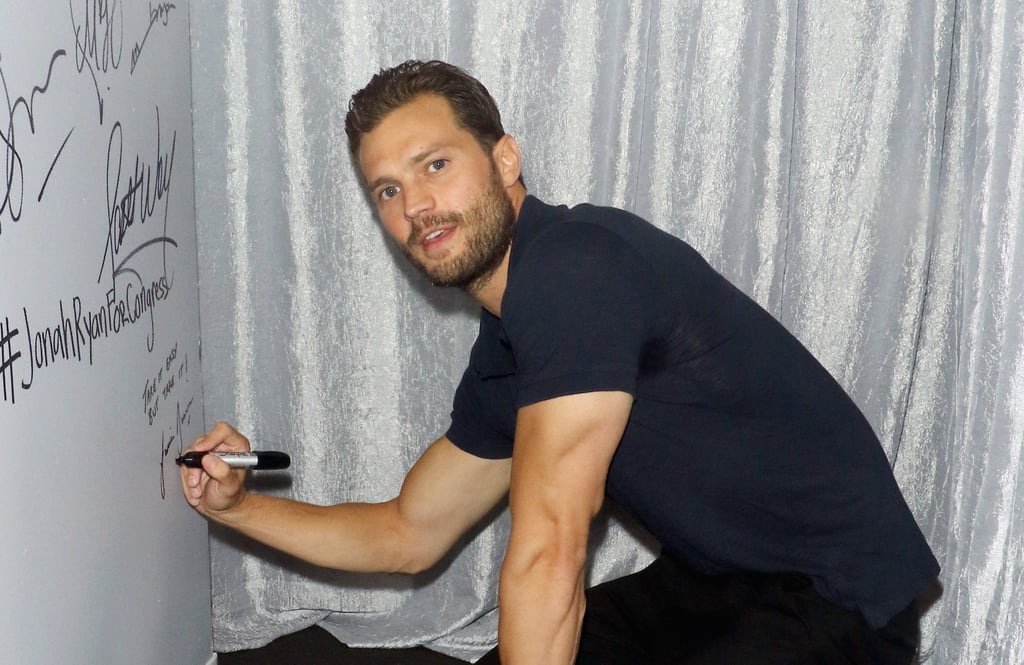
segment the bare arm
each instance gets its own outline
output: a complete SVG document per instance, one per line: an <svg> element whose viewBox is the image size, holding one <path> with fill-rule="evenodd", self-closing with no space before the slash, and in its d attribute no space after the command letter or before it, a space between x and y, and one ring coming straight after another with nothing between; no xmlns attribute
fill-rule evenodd
<svg viewBox="0 0 1024 665"><path fill-rule="evenodd" d="M407 475L398 497L378 504L355 503L321 506L247 492L244 487L244 472L228 468L222 461L210 455L203 457L203 469L182 469L182 486L187 501L203 515L270 546L317 565L359 572L416 572L432 566L470 528L503 498L509 487L510 460L482 460L459 449L443 436L428 448ZM196 440L191 450L248 450L248 441L227 424L219 423L211 432Z"/></svg>
<svg viewBox="0 0 1024 665"><path fill-rule="evenodd" d="M510 540L501 576L499 638L502 663L509 665L572 663L577 649L585 606L584 573L590 522L602 505L608 468L623 433L632 405L632 396L619 392L596 392L554 398L519 410L511 478L510 502L512 525Z"/></svg>

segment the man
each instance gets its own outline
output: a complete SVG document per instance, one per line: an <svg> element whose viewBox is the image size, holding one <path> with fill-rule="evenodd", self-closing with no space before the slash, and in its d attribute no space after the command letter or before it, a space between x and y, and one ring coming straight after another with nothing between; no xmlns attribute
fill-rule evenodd
<svg viewBox="0 0 1024 665"><path fill-rule="evenodd" d="M479 336L454 400L451 426L412 467L397 498L385 503L314 506L246 492L242 473L207 455L201 469L181 470L184 495L199 513L309 562L347 570L413 572L428 568L507 494L511 512L511 532L499 583L499 648L502 663L640 663L911 662L917 641L916 595L937 576L938 566L908 510L875 435L853 402L807 351L768 314L712 270L690 246L626 212L593 206L551 207L526 194L516 141L504 133L494 101L480 83L445 62L408 62L380 73L352 98L346 124L350 147L381 222L408 258L437 285L462 288L482 305ZM588 526L608 495L629 510L663 544L662 557L642 572L583 593ZM246 439L223 423L193 443L193 450L245 450Z"/></svg>

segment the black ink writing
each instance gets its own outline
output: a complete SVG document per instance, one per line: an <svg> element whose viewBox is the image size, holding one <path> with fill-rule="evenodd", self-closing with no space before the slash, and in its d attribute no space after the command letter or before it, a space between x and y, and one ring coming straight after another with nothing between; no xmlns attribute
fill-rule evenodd
<svg viewBox="0 0 1024 665"><path fill-rule="evenodd" d="M5 316L0 326L0 383L2 387L3 402L15 403L15 378L14 373L15 363L21 356L21 351L13 351L13 341L19 334L19 329L11 328L9 319Z"/></svg>
<svg viewBox="0 0 1024 665"><path fill-rule="evenodd" d="M120 66L123 50L123 14L116 0L80 0L81 11L76 15L75 0L69 0L71 20L75 38L75 61L77 70L80 74L88 68L96 93L99 113L99 123L103 124L104 99L101 90L102 85L100 80L107 72Z"/></svg>
<svg viewBox="0 0 1024 665"><path fill-rule="evenodd" d="M146 317L149 322L149 332L147 336L147 350L152 351L155 344L155 310L158 303L168 297L172 287L165 276L160 276L148 284L142 284L140 275L131 271L137 281L128 282L123 292L119 294L115 289L108 290L105 306L94 312L85 313L83 325L90 339L90 358L92 353L91 341L115 335Z"/></svg>
<svg viewBox="0 0 1024 665"><path fill-rule="evenodd" d="M166 434L162 431L160 445L160 491L161 499L166 499L165 465L165 461L170 449L178 439L175 433L170 435L169 441Z"/></svg>
<svg viewBox="0 0 1024 665"><path fill-rule="evenodd" d="M180 455L184 448L183 432L185 427L191 425L191 411L195 398L190 398L183 409L179 401L176 407L176 416L173 431L169 433L161 432L160 455L160 491L162 499L166 499L165 466L165 460L170 454L171 448L177 443L177 454Z"/></svg>
<svg viewBox="0 0 1024 665"><path fill-rule="evenodd" d="M146 382L142 392L143 407L149 420L150 427L154 426L158 416L161 400L169 404L176 388L183 380L187 382L188 368L188 353L184 354L182 359L178 361L178 345L176 342L167 354L163 363ZM166 498L165 485L165 460L176 442L179 455L183 449L183 429L191 424L191 416L194 397L190 397L183 407L180 398L176 403L176 409L174 421L170 430L165 429L161 430L160 447L160 489L162 498Z"/></svg>
<svg viewBox="0 0 1024 665"><path fill-rule="evenodd" d="M152 425L159 411L159 396L157 393L157 387L162 379L162 371L153 378L152 383L148 378L144 388L143 393L144 410L149 420L149 425Z"/></svg>
<svg viewBox="0 0 1024 665"><path fill-rule="evenodd" d="M87 309L79 296L72 297L69 308L63 299L58 302L56 324L39 327L34 326L27 308L22 308L24 328L10 328L8 317L3 319L4 325L0 327L0 367L2 371L4 400L13 403L15 386L25 390L32 389L37 379L37 372L62 362L74 362L94 364L94 346L97 341L113 337L141 321L148 321L147 350L152 351L156 340L155 311L159 303L169 297L172 289L163 275L145 285L133 280L127 283L120 294L112 290L107 292L106 301L95 309ZM24 357L28 359L28 377L14 383L14 362ZM24 344L23 350L13 351L13 340L20 334Z"/></svg>
<svg viewBox="0 0 1024 665"><path fill-rule="evenodd" d="M2 221L5 215L14 223L20 220L23 210L25 179L25 170L22 157L17 148L17 130L16 119L23 118L28 121L28 129L34 135L36 131L35 118L35 104L37 95L45 94L49 89L55 64L62 57L66 55L66 51L59 50L52 53L45 81L42 86L34 86L28 97L20 96L12 100L2 65L0 59L0 88L3 94L3 108L6 112L6 128L0 120L0 141L4 155L4 178L0 186L3 196L0 202L0 234L3 230Z"/></svg>
<svg viewBox="0 0 1024 665"><path fill-rule="evenodd" d="M120 123L115 123L108 146L107 200L108 204L107 228L98 281L109 275L109 282L104 301L97 306L88 306L79 295L71 298L69 307L62 298L57 305L56 319L37 329L27 309L22 307L24 352L6 354L4 384L12 401L15 386L28 390L37 382L37 372L61 362L75 361L93 363L96 342L112 337L142 321L148 322L147 350L151 352L156 344L155 312L160 302L168 299L173 287L173 271L169 269L167 251L178 244L167 232L170 194L176 145L176 132L172 133L169 152L162 149L160 114L156 109L156 158L148 164L137 154L132 172L123 185L123 130ZM149 248L160 248L162 252L162 269L154 276L145 276L132 262ZM23 357L29 360L26 378L14 383L14 359ZM159 213L162 218L161 226L145 225ZM13 334L6 339L9 347Z"/></svg>
<svg viewBox="0 0 1024 665"><path fill-rule="evenodd" d="M124 133L120 122L114 123L108 144L107 165L107 234L98 281L102 279L104 271L109 269L111 282L115 285L118 275L125 271L131 259L141 250L152 245L177 245L166 233L177 132L172 133L170 152L161 152L161 131L159 107L156 111L156 151L155 164L145 162L136 154L133 170L122 191L122 178ZM147 238L134 247L122 258L126 237L133 226L140 227L155 214L159 202L163 202L163 226L155 236ZM164 277L170 283L174 279L166 274L166 252L164 258Z"/></svg>
<svg viewBox="0 0 1024 665"><path fill-rule="evenodd" d="M143 407L148 419L148 424L152 426L158 415L162 397L165 402L173 390L177 379L183 378L187 370L187 353L184 360L176 369L172 369L177 359L178 344L176 343L169 352L163 365L157 369L156 373L146 381L142 394L143 402Z"/></svg>
<svg viewBox="0 0 1024 665"><path fill-rule="evenodd" d="M154 25L159 22L166 27L169 21L171 10L176 9L176 5L168 2L161 2L154 7L152 3L149 4L149 10L150 20L146 31L141 40L134 45L131 55L130 73L134 74L136 66L141 55L146 42Z"/></svg>
<svg viewBox="0 0 1024 665"><path fill-rule="evenodd" d="M29 380L20 382L23 389L31 388L36 368L43 369L62 360L74 359L80 362L82 346L86 341L81 326L76 326L71 317L65 314L62 300L59 306L59 319L54 327L44 327L34 333L29 320L27 309L23 308L26 340L28 347L30 363L30 371Z"/></svg>
<svg viewBox="0 0 1024 665"><path fill-rule="evenodd" d="M68 133L51 163L37 197L37 202L41 202L43 196L51 175L56 164L75 128L73 127Z"/></svg>

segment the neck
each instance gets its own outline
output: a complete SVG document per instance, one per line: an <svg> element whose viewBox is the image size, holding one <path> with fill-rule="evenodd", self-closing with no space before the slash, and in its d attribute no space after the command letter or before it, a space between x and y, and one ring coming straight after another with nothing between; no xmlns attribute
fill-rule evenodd
<svg viewBox="0 0 1024 665"><path fill-rule="evenodd" d="M497 317L501 317L501 302L506 288L508 265L511 250L510 246L499 265L490 273L482 277L467 288L466 292L481 304L481 306Z"/></svg>
<svg viewBox="0 0 1024 665"><path fill-rule="evenodd" d="M508 270L511 248L511 242L501 262L494 271L483 277L467 289L467 293L480 303L482 307L495 316L501 317L501 304L507 283ZM525 187L518 182L507 190L517 218L517 222L526 193Z"/></svg>

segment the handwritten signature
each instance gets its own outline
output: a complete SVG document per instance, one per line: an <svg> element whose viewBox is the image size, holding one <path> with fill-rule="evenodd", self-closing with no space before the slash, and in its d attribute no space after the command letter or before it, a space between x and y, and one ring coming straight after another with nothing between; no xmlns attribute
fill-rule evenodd
<svg viewBox="0 0 1024 665"><path fill-rule="evenodd" d="M99 114L99 122L103 125L104 100L101 91L100 77L111 70L115 70L120 66L123 53L124 16L116 0L85 0L79 3L83 8L80 14L76 14L74 0L69 0L70 15L75 38L75 63L79 74L88 69L96 92Z"/></svg>
<svg viewBox="0 0 1024 665"><path fill-rule="evenodd" d="M156 112L156 153L155 164L144 162L141 156L136 156L133 169L122 194L123 137L124 131L119 121L114 124L109 139L107 161L107 208L109 212L107 234L98 280L102 279L105 270L109 268L111 281L115 281L131 259L142 249L155 244L174 244L167 234L167 225L177 133L172 133L170 152L162 152L161 146L162 136L159 107ZM144 225L157 211L157 205L163 202L163 225L159 234L145 240L133 248L121 259L126 237L131 227Z"/></svg>
<svg viewBox="0 0 1024 665"><path fill-rule="evenodd" d="M0 187L3 197L0 201L0 234L3 230L2 221L5 215L13 222L19 222L23 211L25 180L25 169L23 159L17 148L17 134L16 119L23 117L28 123L28 130L35 135L35 104L37 96L45 94L49 89L55 65L60 58L66 56L66 50L57 50L52 54L48 68L45 82L40 86L34 86L28 97L20 96L12 101L6 78L0 65L0 86L4 101L0 111L6 111L6 129L0 124L0 148L4 153L4 177ZM54 165L67 142L66 138L51 165L38 197L40 200Z"/></svg>
<svg viewBox="0 0 1024 665"><path fill-rule="evenodd" d="M130 73L134 74L135 69L146 42L154 25L160 22L165 27L168 25L171 11L176 9L176 5L169 2L158 3L155 8L151 2L149 5L149 11L150 21L141 41L136 43L133 48L131 54Z"/></svg>
<svg viewBox="0 0 1024 665"><path fill-rule="evenodd" d="M160 487L161 499L166 499L165 468L165 460L169 456L172 446L177 443L177 451L180 455L184 447L184 428L192 424L191 411L194 401L194 397L189 399L184 408L178 402L174 427L174 431L168 436L166 432L161 433L160 452Z"/></svg>

